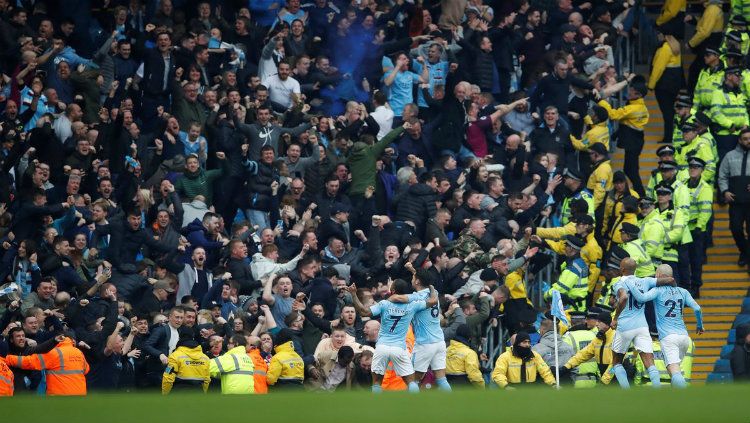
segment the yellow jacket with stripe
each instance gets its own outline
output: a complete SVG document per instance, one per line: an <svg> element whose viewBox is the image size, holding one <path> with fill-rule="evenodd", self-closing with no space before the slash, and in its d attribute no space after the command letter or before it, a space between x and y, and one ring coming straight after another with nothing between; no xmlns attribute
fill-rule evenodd
<svg viewBox="0 0 750 423"><path fill-rule="evenodd" d="M221 378L221 389L223 394L250 394L254 393L254 367L252 359L248 356L245 346L237 346L221 356L211 359L210 364L210 376L216 378Z"/></svg>
<svg viewBox="0 0 750 423"><path fill-rule="evenodd" d="M278 345L274 349L276 353L272 356L267 375L267 384L274 385L279 381L302 381L304 378L304 363L299 354L295 352L292 340L283 344Z"/></svg>
<svg viewBox="0 0 750 423"><path fill-rule="evenodd" d="M711 119L718 127L717 135L739 134L740 129L750 125L750 121L746 107L747 99L740 89L729 91L724 87L713 92L711 99L711 106L710 115Z"/></svg>
<svg viewBox="0 0 750 423"><path fill-rule="evenodd" d="M612 177L613 178L610 160L604 160L594 165L593 171L589 177L587 183L587 189L593 193L594 209L598 208L605 198L606 193L613 187Z"/></svg>
<svg viewBox="0 0 750 423"><path fill-rule="evenodd" d="M717 168L717 161L718 157L714 154L712 147L712 139L710 133L706 133L698 135L689 143L683 144L678 150L675 155L675 160L681 169L688 168L688 158L693 157L700 158L706 162L701 178L709 184L713 183Z"/></svg>
<svg viewBox="0 0 750 423"><path fill-rule="evenodd" d="M706 110L711 109L713 95L715 91L720 90L723 82L724 74L724 67L721 63L715 68L704 68L699 74L694 90L693 106L691 109L691 115L695 115L700 110Z"/></svg>
<svg viewBox="0 0 750 423"><path fill-rule="evenodd" d="M600 260L602 259L603 253L602 249L599 245L593 233L590 233L586 238L586 243L581 250L580 255L589 268L589 292L592 291L600 275ZM546 241L549 247L558 254L564 255L565 251L565 241Z"/></svg>
<svg viewBox="0 0 750 423"><path fill-rule="evenodd" d="M169 355L167 367L165 369L162 380L162 394L169 394L174 386L187 387L201 387L204 393L207 391L210 382L209 361L208 357L202 352L200 345L192 348L184 346L179 346Z"/></svg>
<svg viewBox="0 0 750 423"><path fill-rule="evenodd" d="M584 348L579 351L563 366L570 369L574 368L594 358L598 364L609 365L601 376L602 384L609 384L612 379L612 374L609 372L612 364L612 353L611 346L615 333L614 329L608 329L603 340L595 336L590 343Z"/></svg>
<svg viewBox="0 0 750 423"><path fill-rule="evenodd" d="M667 68L681 68L681 54L679 41L677 41L673 36L667 36L662 46L657 49L654 56L651 73L648 82L648 88L653 90Z"/></svg>
<svg viewBox="0 0 750 423"><path fill-rule="evenodd" d="M746 0L730 0L731 10L731 16L743 16L748 21L750 21L750 1Z"/></svg>
<svg viewBox="0 0 750 423"><path fill-rule="evenodd" d="M636 130L643 131L649 120L649 113L643 98L637 98L639 99L630 100L625 106L615 109L606 100L599 100L598 105L606 109L611 120L615 120Z"/></svg>
<svg viewBox="0 0 750 423"><path fill-rule="evenodd" d="M720 5L709 3L706 7L703 13L697 23L695 35L688 41L689 46L693 48L697 46L710 37L712 33L722 32L724 28L724 22L723 13Z"/></svg>
<svg viewBox="0 0 750 423"><path fill-rule="evenodd" d="M570 134L570 139L573 146L576 150L583 151L587 150L592 145L596 143L601 143L609 150L610 135L608 126L606 121L593 124L590 117L588 115L583 119L585 124L589 125L589 128L581 139L576 138L574 135Z"/></svg>
<svg viewBox="0 0 750 423"><path fill-rule="evenodd" d="M491 375L492 379L500 388L504 388L509 385L521 383L521 368L523 363L522 359L513 355L511 347L498 357L495 364L495 367ZM546 384L551 386L555 384L555 379L550 370L549 366L545 363L540 354L532 351L533 357L525 363L526 371L526 383L534 383L538 377L541 377Z"/></svg>
<svg viewBox="0 0 750 423"><path fill-rule="evenodd" d="M640 225L641 234L640 235L642 243L646 252L652 260L656 260L661 261L664 253L664 244L667 228L661 217L659 211L655 208L641 220Z"/></svg>
<svg viewBox="0 0 750 423"><path fill-rule="evenodd" d="M654 364L659 371L661 384L671 385L671 376L668 370L661 346L659 340L652 340L653 353L654 357ZM690 382L692 374L692 367L695 344L691 338L689 347L684 358L680 363L680 369L686 381ZM651 385L649 374L639 355L635 359L635 366L634 385Z"/></svg>
<svg viewBox="0 0 750 423"><path fill-rule="evenodd" d="M445 371L447 375L458 376L466 375L468 379L475 387L484 388L485 384L482 374L479 367L479 362L477 353L468 346L456 340L451 340L446 352L446 367Z"/></svg>
<svg viewBox="0 0 750 423"><path fill-rule="evenodd" d="M690 180L687 181L686 185L690 194L691 200L688 224L689 230L699 229L701 231L706 231L707 224L711 217L713 211L712 207L713 203L714 189L712 185L701 179L694 183Z"/></svg>

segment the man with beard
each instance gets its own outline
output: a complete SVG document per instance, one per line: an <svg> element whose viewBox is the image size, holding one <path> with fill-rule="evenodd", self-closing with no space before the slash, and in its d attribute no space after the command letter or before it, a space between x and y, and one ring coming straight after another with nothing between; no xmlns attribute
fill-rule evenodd
<svg viewBox="0 0 750 423"><path fill-rule="evenodd" d="M515 389L513 385L519 384L534 383L538 377L542 378L545 384L552 386L555 384L555 378L550 369L539 354L531 350L531 344L529 335L525 332L518 332L512 339L512 347L498 357L492 375L492 379L500 388L507 389Z"/></svg>

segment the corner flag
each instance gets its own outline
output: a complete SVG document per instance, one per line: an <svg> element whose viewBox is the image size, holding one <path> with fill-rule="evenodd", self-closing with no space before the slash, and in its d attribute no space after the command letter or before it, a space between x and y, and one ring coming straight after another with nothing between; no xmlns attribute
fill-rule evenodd
<svg viewBox="0 0 750 423"><path fill-rule="evenodd" d="M551 305L551 314L558 319L563 322L567 326L571 326L565 313L564 307L561 296L558 290L552 288Z"/></svg>

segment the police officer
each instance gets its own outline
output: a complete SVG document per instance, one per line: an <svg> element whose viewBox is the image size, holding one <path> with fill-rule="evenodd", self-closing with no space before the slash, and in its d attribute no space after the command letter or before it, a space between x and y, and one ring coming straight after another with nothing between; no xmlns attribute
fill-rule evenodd
<svg viewBox="0 0 750 423"><path fill-rule="evenodd" d="M588 292L589 268L580 256L580 252L586 241L575 235L570 235L566 237L565 255L567 260L561 265L561 272L557 282L553 284L552 288L558 290L561 294L563 298L563 302L571 306L574 311L585 311L586 307L586 299ZM545 299L549 300L551 297L551 290L545 294Z"/></svg>
<svg viewBox="0 0 750 423"><path fill-rule="evenodd" d="M742 56L747 56L750 52L750 35L747 31L747 21L742 15L734 15L730 20L725 32L725 37L722 43L721 48L722 51L728 51L736 48ZM738 38L733 37L729 39L730 33Z"/></svg>
<svg viewBox="0 0 750 423"><path fill-rule="evenodd" d="M620 230L623 242L622 249L628 253L629 257L633 259L636 263L635 277L653 277L655 274L655 267L650 257L646 252L642 242L639 238L640 228L634 224L628 223L623 223Z"/></svg>
<svg viewBox="0 0 750 423"><path fill-rule="evenodd" d="M610 119L620 123L617 133L618 147L623 148L625 152L623 170L630 180L634 189L643 197L644 189L639 172L639 158L644 145L644 129L649 119L649 113L643 98L647 94L648 90L645 78L639 75L632 79L628 91L628 104L615 110L606 100L599 100L598 105L605 108L608 112Z"/></svg>
<svg viewBox="0 0 750 423"><path fill-rule="evenodd" d="M665 161L660 164L659 168L662 175L662 182L663 186L669 186L672 191L672 201L674 208L674 222L683 222L678 224L678 229L680 224L685 225L681 228L686 228L689 217L690 201L689 191L683 182L677 178L677 163L673 161ZM674 246L678 256L678 264L679 268L675 278L679 280L684 280L683 284L689 284L689 250L692 239L688 230L672 233L670 243ZM663 219L666 225L670 226L670 219ZM678 239L673 236L682 236Z"/></svg>
<svg viewBox="0 0 750 423"><path fill-rule="evenodd" d="M208 357L203 353L200 343L194 340L192 329L182 325L178 330L179 338L176 349L168 356L168 363L165 369L162 381L162 393L166 395L170 393L173 389L179 389L189 391L196 391L200 390L207 392L210 381L210 367Z"/></svg>
<svg viewBox="0 0 750 423"><path fill-rule="evenodd" d="M676 148L670 145L663 145L656 150L656 154L659 160L659 165L663 162L673 161L675 160ZM651 171L651 174L646 191L646 196L653 198L655 197L654 189L657 184L662 181L663 177L659 166Z"/></svg>
<svg viewBox="0 0 750 423"><path fill-rule="evenodd" d="M587 202L588 208L588 214L593 216L595 209L592 193L583 186L582 180L582 176L578 170L570 168L566 168L563 174L563 181L564 185L570 192L563 201L560 211L560 219L562 226L565 226L569 221L571 217L570 207L570 203L575 200L581 199Z"/></svg>
<svg viewBox="0 0 750 423"><path fill-rule="evenodd" d="M748 70L744 64L745 60L745 56L736 49L730 49L725 54L727 67L739 67L742 69L741 73L740 90L748 101L750 101L750 70ZM735 35L735 32L730 35ZM739 37L738 33L736 36Z"/></svg>
<svg viewBox="0 0 750 423"><path fill-rule="evenodd" d="M612 378L612 375L609 370L612 362L612 355L611 344L614 337L615 331L610 328L612 318L610 313L606 311L600 311L594 315L597 321L595 330L589 332L594 335L586 347L580 350L569 360L565 364L560 370L561 378L564 373L568 373L573 368L578 368L578 374L574 378L576 382L574 386L579 387L579 381L581 381L580 387L594 386L599 377L603 384L609 384Z"/></svg>
<svg viewBox="0 0 750 423"><path fill-rule="evenodd" d="M688 167L688 158L693 157L701 159L705 164L702 174L702 178L709 184L713 184L714 178L716 171L716 158L712 149L710 135L706 129L695 123L687 123L682 127L685 143L676 156L675 160L681 172ZM703 112L699 112L696 118L696 123L700 119L707 118ZM688 178L681 178L679 174L677 179L684 180ZM703 136L708 134L708 137Z"/></svg>
<svg viewBox="0 0 750 423"><path fill-rule="evenodd" d="M673 132L672 145L675 149L679 149L684 143L682 136L681 126L691 119L692 98L686 92L682 91L678 95L675 102L674 130Z"/></svg>
<svg viewBox="0 0 750 423"><path fill-rule="evenodd" d="M655 206L655 200L649 197L642 198L639 204L641 217L640 226L641 231L640 236L647 254L651 257L652 262L656 265L661 264L663 258L664 246L664 241L666 233L666 228L659 212Z"/></svg>
<svg viewBox="0 0 750 423"><path fill-rule="evenodd" d="M660 381L662 385L671 385L671 377L667 367L657 334L652 332L652 340L654 363L660 374ZM691 338L689 347L684 358L680 364L681 371L686 381L690 381L692 370L692 365L695 345ZM649 386L651 385L650 379L641 359L638 356L635 360L635 367L634 384Z"/></svg>
<svg viewBox="0 0 750 423"><path fill-rule="evenodd" d="M664 249L661 263L667 264L671 267L679 285L689 290L690 279L689 272L683 274L682 271L686 266L689 269L689 263L680 263L680 258L677 250L685 233L689 233L687 228L688 218L677 211L672 200L673 196L672 189L667 183L663 182L656 186L658 212L665 224L666 232L664 240Z"/></svg>
<svg viewBox="0 0 750 423"><path fill-rule="evenodd" d="M703 56L704 60L705 66L699 73L694 89L693 105L690 113L694 115L699 111L707 111L711 109L712 94L721 87L724 76L724 65L720 58L719 52L713 46L705 49ZM696 59L695 64L699 66Z"/></svg>
<svg viewBox="0 0 750 423"><path fill-rule="evenodd" d="M723 83L721 89L714 91L711 100L711 110L710 114L713 122L719 128L715 135L719 156L719 161L721 161L725 155L735 147L740 130L750 124L746 106L747 99L740 89L740 84L742 68L735 66L726 68Z"/></svg>
<svg viewBox="0 0 750 423"><path fill-rule="evenodd" d="M697 157L692 157L688 160L689 172L689 178L686 184L690 194L691 203L688 224L692 239L692 246L689 250L690 274L690 291L694 298L699 298L699 289L702 284L702 269L706 253L707 227L712 215L712 211L714 191L713 185L708 183L703 177L706 162Z"/></svg>

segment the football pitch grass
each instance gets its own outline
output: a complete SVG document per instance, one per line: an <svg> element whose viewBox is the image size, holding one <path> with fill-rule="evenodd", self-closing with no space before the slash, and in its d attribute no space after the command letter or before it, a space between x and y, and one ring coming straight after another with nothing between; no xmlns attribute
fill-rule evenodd
<svg viewBox="0 0 750 423"><path fill-rule="evenodd" d="M559 391L543 387L511 391L490 390L484 391L461 390L450 393L437 392L372 394L368 392L306 393L274 393L263 396L223 396L219 394L177 394L164 397L159 394L96 394L83 398L65 398L26 396L0 400L0 422L40 422L176 423L207 422L323 422L327 423L406 422L547 422L551 423L572 422L578 423L595 422L613 423L666 422L750 422L750 385L694 386L686 390L641 388L624 391L614 387L591 389L563 389Z"/></svg>

